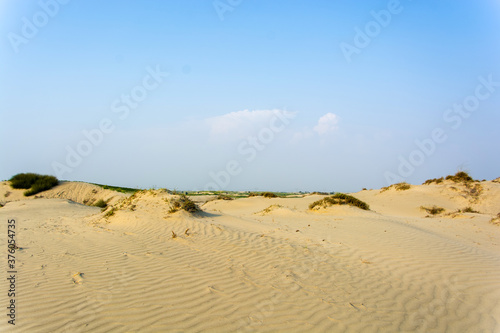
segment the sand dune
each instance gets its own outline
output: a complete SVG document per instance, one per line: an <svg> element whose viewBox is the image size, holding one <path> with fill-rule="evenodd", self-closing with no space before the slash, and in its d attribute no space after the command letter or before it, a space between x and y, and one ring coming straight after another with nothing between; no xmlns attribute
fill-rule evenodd
<svg viewBox="0 0 500 333"><path fill-rule="evenodd" d="M324 196L313 195L296 198L271 198L256 197L227 201L196 197L203 211L194 215L183 211L170 213L167 201L174 197L165 191L141 191L132 197L82 183L65 183L40 195L39 199L27 199L4 183L0 188L0 196L5 204L0 210L2 220L15 217L18 222L18 316L16 328L19 332L218 332L252 331L271 332L500 332L500 227L489 222L500 210L500 183L482 182L482 191L478 196L468 195L462 185L450 184L414 186L406 191L386 190L363 191L352 195L370 204L370 212L347 206L337 206L311 211L308 205ZM82 205L101 198L107 200L117 210L108 217L99 208ZM429 217L419 206L436 205L447 209L441 216ZM480 212L445 215L469 206ZM6 236L2 230L2 248L6 248ZM0 329L7 330L8 324L3 319ZM2 305L7 301L2 291Z"/></svg>

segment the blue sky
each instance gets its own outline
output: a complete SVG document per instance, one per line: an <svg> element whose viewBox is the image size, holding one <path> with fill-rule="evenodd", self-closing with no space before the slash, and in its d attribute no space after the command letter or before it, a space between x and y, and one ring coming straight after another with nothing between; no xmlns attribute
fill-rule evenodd
<svg viewBox="0 0 500 333"><path fill-rule="evenodd" d="M24 1L4 0L0 5L0 130L3 146L0 179L7 179L19 172L49 173L67 179L145 188L162 187L190 190L209 188L236 190L313 191L356 191L362 188L378 188L396 180L418 183L465 169L474 177L492 179L500 176L499 125L500 117L500 3L496 1L374 1L359 3L348 1L298 1L226 0L128 1L56 0Z"/></svg>

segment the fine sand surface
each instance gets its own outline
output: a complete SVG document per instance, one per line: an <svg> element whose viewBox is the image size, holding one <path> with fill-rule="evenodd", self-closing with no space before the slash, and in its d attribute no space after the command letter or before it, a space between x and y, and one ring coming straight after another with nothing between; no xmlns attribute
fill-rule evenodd
<svg viewBox="0 0 500 333"><path fill-rule="evenodd" d="M84 183L64 183L36 198L25 198L20 190L12 190L7 183L0 184L0 215L2 222L0 247L7 253L6 234L7 219L15 218L17 222L16 332L232 332L241 331L278 332L500 332L500 226L490 222L500 211L500 182L481 182L481 193L469 193L465 186L452 183L413 186L407 191L373 190L351 194L370 204L371 212L345 206L308 210L309 204L325 196L311 195L300 198L272 198L254 197L228 201L194 197L204 212L193 214L182 211L170 214L167 200L174 197L163 190L141 191L132 197ZM106 218L100 208L84 205L100 199L108 200L117 209L113 215ZM434 205L446 208L445 214L429 217L420 207ZM2 277L0 304L7 305L7 281ZM446 214L469 206L480 213ZM3 309L0 331L11 331ZM1 264L7 272L5 258Z"/></svg>

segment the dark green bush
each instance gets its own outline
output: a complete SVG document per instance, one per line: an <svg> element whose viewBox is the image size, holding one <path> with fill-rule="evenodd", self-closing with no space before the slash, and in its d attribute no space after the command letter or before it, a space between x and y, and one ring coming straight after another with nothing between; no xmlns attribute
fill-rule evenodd
<svg viewBox="0 0 500 333"><path fill-rule="evenodd" d="M59 182L57 178L53 176L47 176L45 175L40 178L33 184L31 188L24 193L25 196L30 196L50 189L57 185L58 185Z"/></svg>
<svg viewBox="0 0 500 333"><path fill-rule="evenodd" d="M275 193L271 192L263 192L262 195L263 197L268 198L274 198L278 197Z"/></svg>
<svg viewBox="0 0 500 333"><path fill-rule="evenodd" d="M26 196L30 196L38 193L44 191L48 190L55 186L59 184L58 178L48 175L41 175L33 173L22 173L14 176L10 179L11 187L18 189L28 189L24 194Z"/></svg>
<svg viewBox="0 0 500 333"><path fill-rule="evenodd" d="M15 189L29 189L34 185L36 181L40 179L41 175L33 173L21 173L14 176L9 180L11 183L11 187Z"/></svg>
<svg viewBox="0 0 500 333"><path fill-rule="evenodd" d="M333 195L314 202L309 205L309 209L312 209L318 206L325 208L329 206L336 205L349 205L360 208L364 210L369 210L369 205L366 203L352 196L342 193L337 193Z"/></svg>
<svg viewBox="0 0 500 333"><path fill-rule="evenodd" d="M94 206L101 208L106 208L107 206L106 200L105 202L103 199L98 200L94 205Z"/></svg>

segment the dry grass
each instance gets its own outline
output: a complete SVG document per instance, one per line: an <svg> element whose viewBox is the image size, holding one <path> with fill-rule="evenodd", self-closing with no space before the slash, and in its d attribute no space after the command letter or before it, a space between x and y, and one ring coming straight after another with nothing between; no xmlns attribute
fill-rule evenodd
<svg viewBox="0 0 500 333"><path fill-rule="evenodd" d="M411 185L405 182L400 182L402 183L398 183L393 185L397 191L401 191L408 190L411 188Z"/></svg>
<svg viewBox="0 0 500 333"><path fill-rule="evenodd" d="M268 214L272 211L279 208L283 208L283 206L278 204L273 204L275 205L270 205L270 206L257 213L258 214L265 215L263 214Z"/></svg>
<svg viewBox="0 0 500 333"><path fill-rule="evenodd" d="M466 183L473 182L474 180L467 172L463 171L459 171L454 175L449 175L444 179L449 180L450 180L456 183Z"/></svg>
<svg viewBox="0 0 500 333"><path fill-rule="evenodd" d="M197 204L194 203L191 199L184 195L180 195L178 199L173 200L169 201L170 205L169 213L174 213L180 210L184 210L190 213L194 213L200 211L200 209Z"/></svg>
<svg viewBox="0 0 500 333"><path fill-rule="evenodd" d="M459 210L459 212L464 213L475 213L480 214L480 212L475 210L471 207L470 206Z"/></svg>
<svg viewBox="0 0 500 333"><path fill-rule="evenodd" d="M496 217L493 218L490 222L495 225L500 226L500 213L498 213Z"/></svg>
<svg viewBox="0 0 500 333"><path fill-rule="evenodd" d="M444 181L444 177L440 177L440 178L429 179L424 182L423 185L429 185L435 183L435 184L439 184L443 182Z"/></svg>
<svg viewBox="0 0 500 333"><path fill-rule="evenodd" d="M429 214L433 215L437 215L445 211L445 209L441 207L438 207L434 205L435 206L429 207L431 208L422 206L420 207L423 211L424 210Z"/></svg>
<svg viewBox="0 0 500 333"><path fill-rule="evenodd" d="M466 198L468 198L471 203L475 203L479 201L480 196L483 192L483 188L481 184L477 183L478 184L465 183L465 188L467 188L463 191L465 199Z"/></svg>
<svg viewBox="0 0 500 333"><path fill-rule="evenodd" d="M411 185L405 182L400 182L402 183L393 184L389 186L381 188L380 193L382 193L391 189L391 188L395 188L397 191L401 191L408 190L411 188Z"/></svg>
<svg viewBox="0 0 500 333"><path fill-rule="evenodd" d="M106 219L114 215L117 209L114 207L113 207L104 215L104 219L105 217Z"/></svg>

